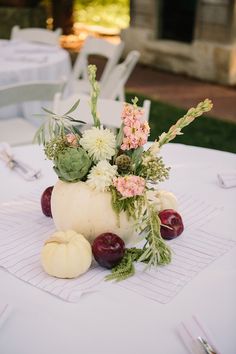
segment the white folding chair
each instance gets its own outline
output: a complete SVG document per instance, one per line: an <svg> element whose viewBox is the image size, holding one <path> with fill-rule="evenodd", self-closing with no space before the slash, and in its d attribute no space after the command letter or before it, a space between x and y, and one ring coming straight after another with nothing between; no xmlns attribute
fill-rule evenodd
<svg viewBox="0 0 236 354"><path fill-rule="evenodd" d="M65 83L64 81L42 81L40 82L32 82L21 84L16 84L0 87L0 108L8 106L14 104L22 103L32 101L53 101L55 94L62 91ZM14 117L7 119L0 119L0 142L6 141L12 146L32 143L33 138L35 133L37 129L34 125L30 123L23 118L19 117Z"/></svg>
<svg viewBox="0 0 236 354"><path fill-rule="evenodd" d="M111 43L106 40L99 38L88 36L85 41L83 47L78 55L73 68L71 78L74 82L74 91L80 93L85 94L89 93L88 70L88 60L90 55L95 55L103 57L107 59L105 66L100 79L100 85L102 86L106 81L109 75L112 71L119 60L123 51L124 47L124 42L120 42L119 44L115 44Z"/></svg>
<svg viewBox="0 0 236 354"><path fill-rule="evenodd" d="M125 85L133 70L140 57L140 53L137 51L131 51L127 56L125 60L120 64L118 64L110 74L108 78L104 84L100 86L100 97L114 100L117 99L120 101L125 101L125 96L124 89Z"/></svg>
<svg viewBox="0 0 236 354"><path fill-rule="evenodd" d="M51 31L46 29L38 28L26 28L22 29L18 26L14 26L12 29L11 34L11 39L20 39L26 41L42 43L52 45L58 45L59 43L59 38L62 32L61 28L56 29L55 31Z"/></svg>
<svg viewBox="0 0 236 354"><path fill-rule="evenodd" d="M77 100L80 99L80 102L76 110L72 114L73 118L81 120L89 124L93 124L93 119L90 111L89 96L83 95L79 95L75 94L65 99L61 100L61 94L56 94L55 97L53 107L53 111L58 114L63 114L70 109ZM124 104L123 102L107 99L98 99L98 106L97 106L100 119L102 125L113 128L119 128L121 124L121 115L123 108ZM149 117L150 107L150 100L145 100L142 108L146 109L144 117L148 122Z"/></svg>

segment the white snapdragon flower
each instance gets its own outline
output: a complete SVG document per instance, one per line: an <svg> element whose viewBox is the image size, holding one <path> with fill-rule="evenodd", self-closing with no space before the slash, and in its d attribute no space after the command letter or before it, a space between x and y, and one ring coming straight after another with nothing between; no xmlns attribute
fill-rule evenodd
<svg viewBox="0 0 236 354"><path fill-rule="evenodd" d="M111 158L115 153L116 139L114 133L109 130L110 129L104 129L103 127L97 128L99 127L94 127L90 129L85 131L84 132L82 138L80 139L80 143L83 148L87 151L89 156L96 162L103 160L110 160Z"/></svg>
<svg viewBox="0 0 236 354"><path fill-rule="evenodd" d="M117 172L117 166L112 166L108 161L104 160L99 162L98 163L98 164L92 168L88 176L88 178L86 182L91 188L97 191L102 192L106 191L112 185L113 179L115 176Z"/></svg>

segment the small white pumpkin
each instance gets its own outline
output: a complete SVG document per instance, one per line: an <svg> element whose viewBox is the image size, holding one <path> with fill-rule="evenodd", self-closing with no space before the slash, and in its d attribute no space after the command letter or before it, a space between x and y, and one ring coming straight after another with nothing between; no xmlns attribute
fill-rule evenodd
<svg viewBox="0 0 236 354"><path fill-rule="evenodd" d="M53 276L60 278L72 278L77 277L82 274L86 272L89 268L91 264L92 260L92 252L90 243L87 241L83 235L79 234L72 230L64 232L57 232L53 234L51 238L46 241L41 253L41 259L42 265L46 273Z"/></svg>
<svg viewBox="0 0 236 354"><path fill-rule="evenodd" d="M91 242L99 235L105 232L111 232L117 234L123 239L125 243L131 242L135 234L134 222L132 219L128 220L126 213L122 212L120 213L119 220L112 207L110 192L99 192L92 190L85 182L69 183L59 180L56 184L53 189L51 200L51 205L53 220L57 229L62 231L72 229L82 234Z"/></svg>
<svg viewBox="0 0 236 354"><path fill-rule="evenodd" d="M163 190L160 190L156 191L148 191L148 197L149 201L153 203L155 206L158 212L159 212L166 209L172 209L177 210L178 208L178 206L177 199L173 193Z"/></svg>
<svg viewBox="0 0 236 354"><path fill-rule="evenodd" d="M159 190L157 193L157 198L159 198L161 202L161 206L160 204L161 209L159 210L172 209L177 210L178 208L178 206L177 199L173 193L163 190Z"/></svg>

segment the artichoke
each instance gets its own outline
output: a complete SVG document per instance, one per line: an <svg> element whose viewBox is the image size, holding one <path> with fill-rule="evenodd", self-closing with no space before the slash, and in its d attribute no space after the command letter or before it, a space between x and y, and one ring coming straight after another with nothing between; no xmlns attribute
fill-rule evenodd
<svg viewBox="0 0 236 354"><path fill-rule="evenodd" d="M92 163L86 151L80 147L76 148L69 147L57 155L57 157L54 161L54 169L60 179L69 182L76 182L82 179L86 176L89 170Z"/></svg>

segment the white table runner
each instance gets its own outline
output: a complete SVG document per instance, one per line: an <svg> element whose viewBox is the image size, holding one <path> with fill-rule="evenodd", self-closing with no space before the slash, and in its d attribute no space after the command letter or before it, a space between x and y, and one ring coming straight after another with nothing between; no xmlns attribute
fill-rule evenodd
<svg viewBox="0 0 236 354"><path fill-rule="evenodd" d="M41 213L40 200L41 190L26 197L19 198L14 201L2 204L0 214L0 266L22 280L40 289L50 293L68 302L77 302L82 294L99 290L107 286L119 286L161 303L167 303L200 271L213 261L236 245L236 241L216 236L202 227L208 220L220 213L221 209L196 199L191 196L183 194L178 197L185 226L185 231L180 237L169 242L173 251L173 259L171 265L150 269L143 272L144 264L136 264L136 275L119 283L111 283L103 280L108 271L94 264L87 273L76 279L59 279L49 276L43 271L40 261L40 253L45 240L56 230L51 218L46 217Z"/></svg>

